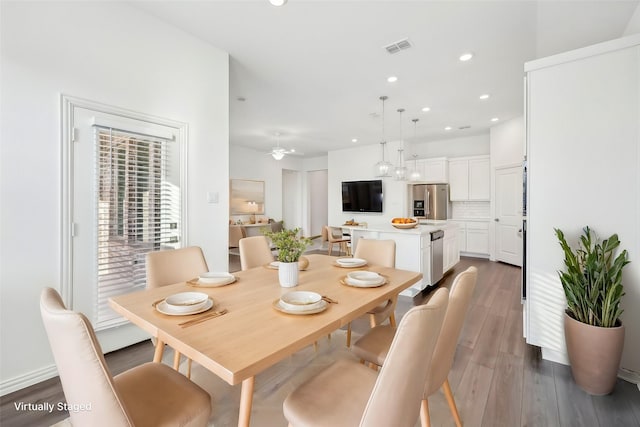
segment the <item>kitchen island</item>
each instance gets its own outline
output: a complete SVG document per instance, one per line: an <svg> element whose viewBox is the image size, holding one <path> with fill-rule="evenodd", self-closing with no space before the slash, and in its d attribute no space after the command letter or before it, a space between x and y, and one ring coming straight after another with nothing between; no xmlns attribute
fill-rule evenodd
<svg viewBox="0 0 640 427"><path fill-rule="evenodd" d="M351 245L354 254L360 238L384 240L390 239L396 241L396 255L395 266L399 269L421 272L423 275L423 279L404 291L400 295L413 297L429 286L433 285L431 277L431 267L432 251L431 232L440 230L444 231L442 258L436 257L433 262L442 262L442 270L444 274L458 263L460 259L458 245L458 224L444 220L432 223L422 224L410 229L398 229L389 224L372 224L366 227L342 225L342 229L348 229L351 236Z"/></svg>

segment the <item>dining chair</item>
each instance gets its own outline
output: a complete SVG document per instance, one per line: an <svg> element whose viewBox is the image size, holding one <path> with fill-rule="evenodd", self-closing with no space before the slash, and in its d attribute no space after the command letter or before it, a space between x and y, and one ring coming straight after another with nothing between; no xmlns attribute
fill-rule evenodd
<svg viewBox="0 0 640 427"><path fill-rule="evenodd" d="M477 271L476 267L471 266L456 277L451 288L448 307L440 335L436 343L429 374L424 390L420 411L421 425L425 427L430 426L430 421L428 405L428 397L442 388L457 427L461 427L462 424L448 380L448 374L453 363L457 343L477 280ZM383 367L396 331L392 326L385 325L375 327L356 342L352 349L353 353L363 360Z"/></svg>
<svg viewBox="0 0 640 427"><path fill-rule="evenodd" d="M206 426L211 414L211 396L196 384L164 364L149 362L131 369L114 377L109 370L91 324L83 314L67 310L58 292L51 288L44 288L40 298L40 311L53 354L67 403L76 405L91 404L90 410L70 411L70 420L73 425L102 427L121 426Z"/></svg>
<svg viewBox="0 0 640 427"><path fill-rule="evenodd" d="M339 252L343 252L347 255L349 255L349 248L350 238L344 238L341 229L339 228L328 226L324 226L322 233L322 242L328 242L328 255L332 255L333 245L338 244L339 246Z"/></svg>
<svg viewBox="0 0 640 427"><path fill-rule="evenodd" d="M385 364L379 374L354 360L342 359L301 385L286 398L283 405L284 415L290 426L375 427L413 427L419 415L419 405L436 341L440 331L448 301L448 289L438 289L428 304L415 307L408 311L402 319L395 335Z"/></svg>
<svg viewBox="0 0 640 427"><path fill-rule="evenodd" d="M147 282L146 287L149 289L156 288L190 280L198 277L200 274L208 271L208 267L203 253L201 248L196 246L177 249L148 252L146 258L146 274ZM181 354L174 349L174 369L178 370L179 368ZM187 377L190 378L192 365L191 359L187 359ZM157 345L153 337L152 342Z"/></svg>
<svg viewBox="0 0 640 427"><path fill-rule="evenodd" d="M244 271L256 267L268 264L274 260L267 238L264 236L245 237L239 241L239 246L241 270Z"/></svg>
<svg viewBox="0 0 640 427"><path fill-rule="evenodd" d="M391 268L395 267L395 240L383 240L367 239L361 238L357 243L354 255L354 258L360 258L366 260L368 264L378 265ZM394 313L397 301L397 297L392 297L384 303L367 312L370 322L370 327L372 328L388 319L392 327L396 327L395 314ZM347 329L346 345L350 348L351 342L351 323L349 323Z"/></svg>

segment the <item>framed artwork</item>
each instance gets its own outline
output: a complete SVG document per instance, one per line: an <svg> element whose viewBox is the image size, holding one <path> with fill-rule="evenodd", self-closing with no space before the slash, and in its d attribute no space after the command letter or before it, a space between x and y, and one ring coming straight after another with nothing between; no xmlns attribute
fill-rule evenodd
<svg viewBox="0 0 640 427"><path fill-rule="evenodd" d="M264 214L265 210L264 207L265 185L264 181L235 179L230 179L230 215L249 214Z"/></svg>

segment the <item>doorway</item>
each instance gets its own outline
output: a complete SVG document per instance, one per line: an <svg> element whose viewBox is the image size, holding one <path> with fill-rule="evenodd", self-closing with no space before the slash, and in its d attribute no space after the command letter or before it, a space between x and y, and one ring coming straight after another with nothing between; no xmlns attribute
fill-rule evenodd
<svg viewBox="0 0 640 427"><path fill-rule="evenodd" d="M522 253L523 249L522 230L522 167L520 165L496 168L495 173L495 240L496 260L522 267Z"/></svg>
<svg viewBox="0 0 640 427"><path fill-rule="evenodd" d="M282 218L287 229L291 229L299 227L302 228L302 185L299 171L286 169L282 169Z"/></svg>

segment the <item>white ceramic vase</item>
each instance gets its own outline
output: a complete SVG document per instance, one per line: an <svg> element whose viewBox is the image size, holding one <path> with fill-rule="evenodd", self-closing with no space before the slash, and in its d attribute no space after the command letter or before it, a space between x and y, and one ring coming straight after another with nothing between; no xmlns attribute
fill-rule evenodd
<svg viewBox="0 0 640 427"><path fill-rule="evenodd" d="M279 282L282 287L293 287L298 285L299 270L298 269L298 262L284 263L286 262L280 262L278 266Z"/></svg>

